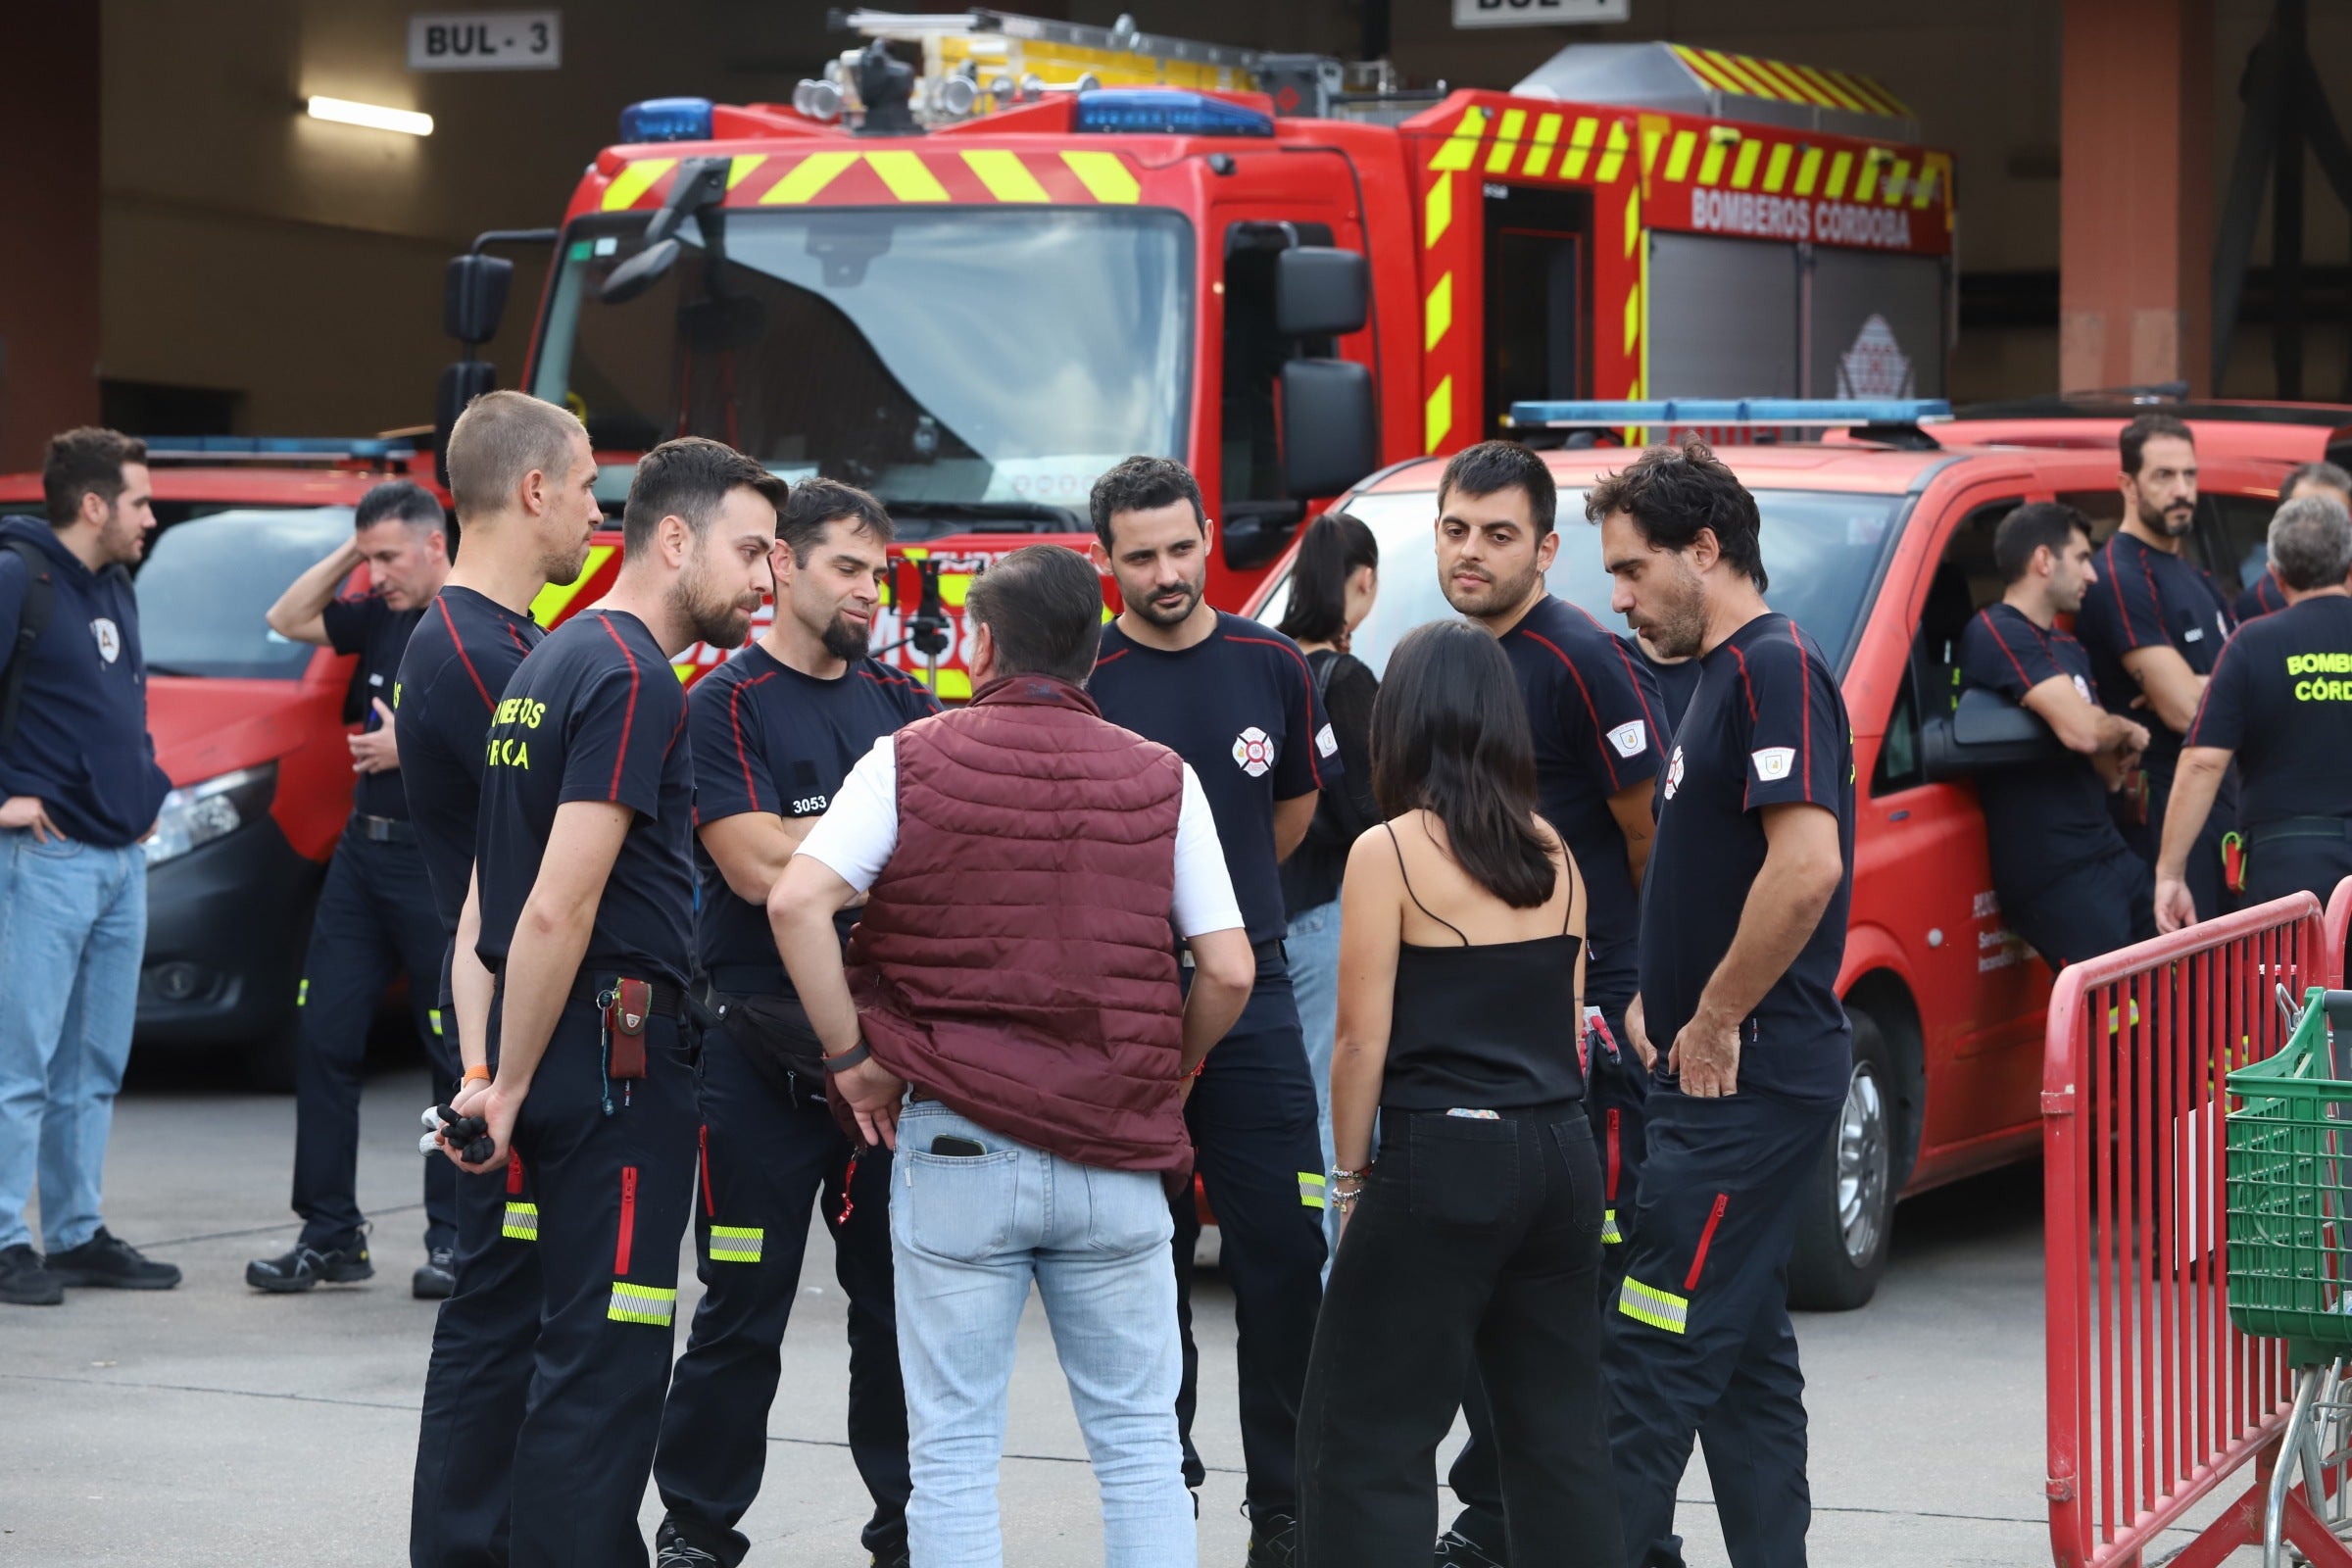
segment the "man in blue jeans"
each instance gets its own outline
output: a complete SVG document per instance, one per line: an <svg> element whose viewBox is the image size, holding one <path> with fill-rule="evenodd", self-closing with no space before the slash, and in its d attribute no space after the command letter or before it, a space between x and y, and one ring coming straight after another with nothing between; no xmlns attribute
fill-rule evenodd
<svg viewBox="0 0 2352 1568"><path fill-rule="evenodd" d="M170 788L146 728L145 674L127 564L139 560L154 524L144 444L109 430L82 428L53 438L43 466L47 523L20 516L0 520L0 1303L58 1304L67 1285L167 1290L180 1282L177 1267L149 1260L106 1231L101 1214L101 1178L113 1106L129 1053L146 921L146 863L140 841L153 829ZM34 1250L24 1215L37 1179L45 1255Z"/></svg>
<svg viewBox="0 0 2352 1568"><path fill-rule="evenodd" d="M1083 689L1099 651L1101 581L1074 552L1042 545L1011 553L973 585L967 605L973 702L879 738L784 870L767 906L778 948L824 1053L829 1087L868 1140L896 1149L891 1207L899 1342L909 1428L911 1559L925 1568L998 1568L1004 1559L995 1493L1018 1323L1033 1281L1040 1290L1102 1494L1108 1568L1192 1568L1198 1539L1180 1467L1175 1403L1181 1370L1168 1196L1188 1180L1192 1154L1180 1108L1194 1074L1248 1002L1255 964L1206 800L1193 771L1171 751L1103 721ZM833 916L869 893L844 964ZM1189 995L1179 987L1178 938L1195 966Z"/></svg>

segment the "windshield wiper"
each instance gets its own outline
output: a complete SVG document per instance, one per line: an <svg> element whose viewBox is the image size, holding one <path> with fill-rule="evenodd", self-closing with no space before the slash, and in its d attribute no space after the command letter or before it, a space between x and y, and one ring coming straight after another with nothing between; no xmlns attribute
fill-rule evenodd
<svg viewBox="0 0 2352 1568"><path fill-rule="evenodd" d="M1074 509L1034 501L974 501L942 499L883 498L886 509L895 515L929 517L972 522L977 532L1085 532L1089 528Z"/></svg>

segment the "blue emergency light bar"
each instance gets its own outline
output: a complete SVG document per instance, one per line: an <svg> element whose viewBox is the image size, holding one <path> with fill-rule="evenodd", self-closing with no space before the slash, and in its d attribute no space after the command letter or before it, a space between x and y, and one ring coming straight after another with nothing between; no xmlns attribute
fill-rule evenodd
<svg viewBox="0 0 2352 1568"><path fill-rule="evenodd" d="M176 457L309 458L382 460L412 456L416 450L412 440L388 438L287 438L175 435L144 438L150 456Z"/></svg>
<svg viewBox="0 0 2352 1568"><path fill-rule="evenodd" d="M1608 427L1635 425L1833 427L1867 425L1913 425L1952 418L1948 400L1856 400L1758 398L1754 399L1678 399L1654 401L1524 401L1511 404L1510 424L1525 428Z"/></svg>
<svg viewBox="0 0 2352 1568"><path fill-rule="evenodd" d="M696 97L673 97L645 100L625 107L619 115L620 141L626 144L709 140L713 136L714 110L711 100Z"/></svg>
<svg viewBox="0 0 2352 1568"><path fill-rule="evenodd" d="M1156 133L1224 136L1272 137L1275 127L1271 118L1253 109L1194 91L1152 87L1092 89L1078 93L1073 123L1075 131L1090 133Z"/></svg>

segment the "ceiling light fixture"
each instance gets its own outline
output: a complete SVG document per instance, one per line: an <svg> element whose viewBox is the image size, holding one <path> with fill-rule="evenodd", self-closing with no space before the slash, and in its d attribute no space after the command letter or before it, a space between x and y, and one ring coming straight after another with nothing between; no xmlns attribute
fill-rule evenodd
<svg viewBox="0 0 2352 1568"><path fill-rule="evenodd" d="M307 112L311 118L417 136L429 136L433 129L433 118L426 114L324 96L313 96L307 99Z"/></svg>

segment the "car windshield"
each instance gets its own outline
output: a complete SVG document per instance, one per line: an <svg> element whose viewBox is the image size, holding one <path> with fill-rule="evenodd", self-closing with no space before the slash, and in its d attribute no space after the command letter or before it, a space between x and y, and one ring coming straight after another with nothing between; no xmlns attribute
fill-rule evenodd
<svg viewBox="0 0 2352 1568"><path fill-rule="evenodd" d="M135 579L142 651L152 674L299 680L316 649L271 632L264 615L293 580L352 535L353 512L347 507L309 509L231 508L212 511L165 526L153 541ZM156 511L169 516L170 507L159 503Z"/></svg>
<svg viewBox="0 0 2352 1568"><path fill-rule="evenodd" d="M1763 555L1771 578L1770 603L1809 631L1842 671L1864 601L1904 498L1880 494L1757 490ZM1379 592L1375 607L1350 639L1350 651L1380 672L1395 644L1413 626L1453 614L1442 592L1435 564L1434 525L1438 511L1434 490L1359 495L1347 509L1374 531L1381 553ZM1602 566L1598 525L1584 519L1580 490L1561 489L1556 523L1562 539L1545 583L1551 593L1586 610L1613 631L1625 631L1624 621L1609 611L1611 580ZM1264 599L1258 619L1277 625L1287 606L1288 572Z"/></svg>
<svg viewBox="0 0 2352 1568"><path fill-rule="evenodd" d="M928 520L1021 531L1081 529L1090 486L1102 470L1134 452L1181 457L1189 409L1193 235L1182 216L1152 209L955 208L820 208L724 213L725 266L710 268L695 220L682 224L683 255L650 289L622 303L605 303L600 286L642 247L642 217L585 220L567 232L532 376L533 392L580 411L599 451L640 452L670 435L700 434L729 442L790 479L820 474L875 491L923 538Z"/></svg>

